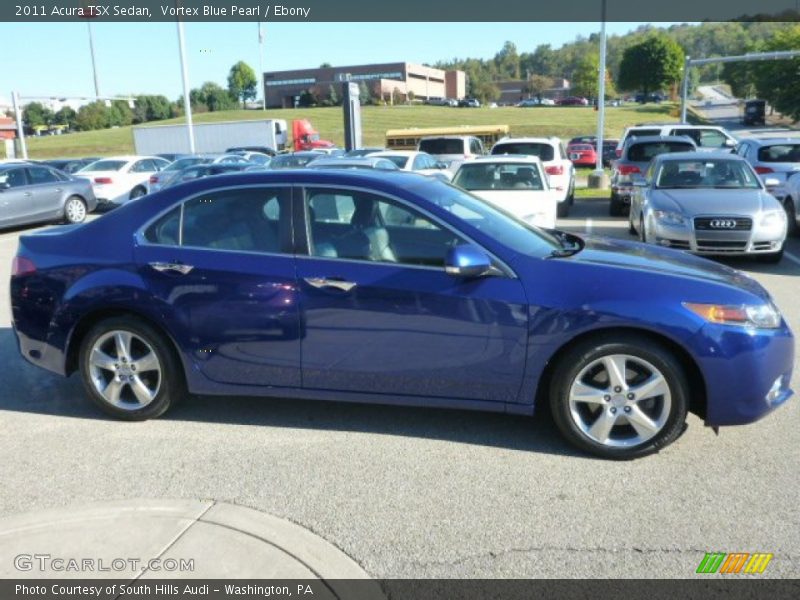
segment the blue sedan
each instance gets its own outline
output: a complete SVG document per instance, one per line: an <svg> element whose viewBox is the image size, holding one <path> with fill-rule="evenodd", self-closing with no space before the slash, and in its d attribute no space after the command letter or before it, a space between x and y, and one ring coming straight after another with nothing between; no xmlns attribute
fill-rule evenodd
<svg viewBox="0 0 800 600"><path fill-rule="evenodd" d="M691 410L713 427L749 423L762 417L789 399L795 340L768 293L755 281L731 268L674 250L534 228L442 181L402 173L306 169L224 175L190 182L139 199L95 221L22 236L10 279L13 321L21 355L34 364L64 376L79 371L88 396L103 410L121 419L142 420L160 416L185 394L266 396L463 408L531 415L540 403L550 403L555 423L572 444L602 457L627 459L658 451L679 437Z"/></svg>

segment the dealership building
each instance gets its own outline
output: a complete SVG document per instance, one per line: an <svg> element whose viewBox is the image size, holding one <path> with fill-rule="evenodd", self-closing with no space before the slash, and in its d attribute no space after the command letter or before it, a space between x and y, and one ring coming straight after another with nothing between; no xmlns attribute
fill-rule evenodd
<svg viewBox="0 0 800 600"><path fill-rule="evenodd" d="M418 99L444 98L461 99L466 95L466 75L463 71L455 70L448 71L411 63L402 62L396 63L377 64L266 72L263 75L265 106L273 108L292 108L302 92L310 90L315 94L323 97L328 94L331 85L340 86L342 82L348 81L365 83L373 96L389 99L393 97L405 100L411 95ZM336 93L341 93L340 87L336 87Z"/></svg>

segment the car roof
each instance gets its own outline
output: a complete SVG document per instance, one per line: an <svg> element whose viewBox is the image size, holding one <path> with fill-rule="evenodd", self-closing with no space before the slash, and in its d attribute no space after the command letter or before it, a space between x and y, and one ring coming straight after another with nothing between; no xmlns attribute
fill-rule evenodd
<svg viewBox="0 0 800 600"><path fill-rule="evenodd" d="M768 137L760 138L751 137L747 138L744 138L739 141L743 143L751 142L753 145L764 146L791 144L800 144L800 137Z"/></svg>
<svg viewBox="0 0 800 600"><path fill-rule="evenodd" d="M379 157L377 158L395 156L410 157L415 156L419 154L427 154L426 152L422 152L414 150L395 150L391 151L384 151L376 152L369 155L372 157Z"/></svg>
<svg viewBox="0 0 800 600"><path fill-rule="evenodd" d="M647 143L672 142L691 143L692 145L696 145L694 141L687 136L635 136L626 140L626 146L629 147L636 144Z"/></svg>
<svg viewBox="0 0 800 600"><path fill-rule="evenodd" d="M469 135L433 135L431 136L424 136L420 138L420 141L435 139L455 139L464 140L474 138L477 136Z"/></svg>
<svg viewBox="0 0 800 600"><path fill-rule="evenodd" d="M460 166L476 163L520 163L541 164L540 158L535 156L519 154L505 154L501 155L494 155L478 157L468 161L464 161Z"/></svg>
<svg viewBox="0 0 800 600"><path fill-rule="evenodd" d="M555 136L547 137L514 137L508 136L502 138L496 142L495 146L502 143L510 143L508 142L516 143L520 142L525 143L560 143L561 139Z"/></svg>

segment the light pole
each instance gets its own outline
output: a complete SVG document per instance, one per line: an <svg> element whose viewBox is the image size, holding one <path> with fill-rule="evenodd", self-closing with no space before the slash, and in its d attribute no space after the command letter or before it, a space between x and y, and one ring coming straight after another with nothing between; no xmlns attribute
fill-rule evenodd
<svg viewBox="0 0 800 600"><path fill-rule="evenodd" d="M184 36L183 25L182 21L178 20L177 27L183 87L184 105L187 127L187 132L189 144L190 154L195 154L195 141L193 127L191 107L189 92L188 74L186 62Z"/></svg>
<svg viewBox="0 0 800 600"><path fill-rule="evenodd" d="M26 144L24 135L24 131L19 96L18 92L14 91L12 94L12 99L16 120L18 137L20 141L20 149L22 154L22 158L27 160L28 157Z"/></svg>
<svg viewBox="0 0 800 600"><path fill-rule="evenodd" d="M600 48L600 54L598 80L598 99L597 97L598 118L596 148L596 161L595 170L589 178L589 187L604 189L607 187L607 183L603 166L603 143L605 111L605 90L606 68L606 0L602 0L601 17Z"/></svg>
<svg viewBox="0 0 800 600"><path fill-rule="evenodd" d="M100 96L98 77L96 63L91 24L90 22L87 22L88 35L92 65L93 72L93 76L95 92L95 96Z"/></svg>
<svg viewBox="0 0 800 600"><path fill-rule="evenodd" d="M265 110L266 93L266 89L264 85L263 58L263 43L264 39L263 28L263 24L259 21L258 26L259 54L259 71L258 78L261 89L262 101L262 110Z"/></svg>

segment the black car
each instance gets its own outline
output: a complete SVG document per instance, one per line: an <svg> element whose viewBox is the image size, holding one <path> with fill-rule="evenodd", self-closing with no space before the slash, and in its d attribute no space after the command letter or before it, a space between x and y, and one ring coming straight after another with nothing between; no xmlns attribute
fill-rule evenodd
<svg viewBox="0 0 800 600"><path fill-rule="evenodd" d="M213 164L196 164L188 167L182 170L173 178L166 182L162 189L168 188L178 184L193 180L215 175L226 174L248 170L250 167L257 166L250 163L217 163Z"/></svg>
<svg viewBox="0 0 800 600"><path fill-rule="evenodd" d="M241 146L239 147L233 147L226 149L226 153L253 152L257 152L265 154L272 157L278 153L273 149L266 146Z"/></svg>
<svg viewBox="0 0 800 600"><path fill-rule="evenodd" d="M61 159L51 159L39 161L39 163L59 170L68 174L72 174L96 160L95 158L63 158Z"/></svg>
<svg viewBox="0 0 800 600"><path fill-rule="evenodd" d="M742 106L741 123L745 125L766 125L766 101L761 99L746 100Z"/></svg>

